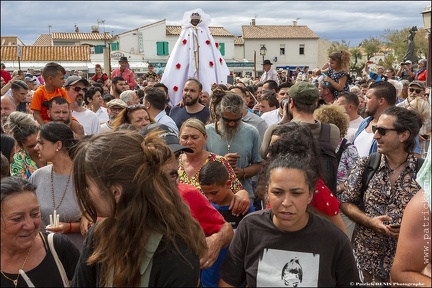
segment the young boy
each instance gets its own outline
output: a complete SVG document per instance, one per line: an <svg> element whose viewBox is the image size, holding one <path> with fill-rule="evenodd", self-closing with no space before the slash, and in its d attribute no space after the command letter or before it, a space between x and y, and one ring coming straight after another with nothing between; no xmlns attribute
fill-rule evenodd
<svg viewBox="0 0 432 288"><path fill-rule="evenodd" d="M221 162L213 161L205 164L201 169L199 173L199 183L204 194L215 208L224 217L225 221L231 224L235 232L238 225L245 215L234 216L229 209L229 206L234 194L230 188L231 182L229 179L229 174L225 166ZM201 287L218 287L220 276L220 269L228 249L228 247L221 249L218 258L212 266L208 269L202 270L201 275ZM252 202L248 213L253 212L254 210Z"/></svg>
<svg viewBox="0 0 432 288"><path fill-rule="evenodd" d="M33 110L34 117L39 124L42 125L50 120L47 113L48 107L48 101L56 96L60 96L64 98L71 104L71 101L63 87L64 83L65 83L64 76L66 72L64 68L59 64L52 62L46 64L42 71L42 75L45 82L44 85L39 86L37 90L34 92L33 97L30 108Z"/></svg>

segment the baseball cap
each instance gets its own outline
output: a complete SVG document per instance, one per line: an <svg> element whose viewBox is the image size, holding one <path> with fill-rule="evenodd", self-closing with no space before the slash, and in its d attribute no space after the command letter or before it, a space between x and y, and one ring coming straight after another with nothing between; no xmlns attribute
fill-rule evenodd
<svg viewBox="0 0 432 288"><path fill-rule="evenodd" d="M407 60L403 62L407 63L412 64L412 61L410 60Z"/></svg>
<svg viewBox="0 0 432 288"><path fill-rule="evenodd" d="M111 100L106 104L108 107L119 106L126 109L127 105L123 100L117 98L112 100Z"/></svg>
<svg viewBox="0 0 432 288"><path fill-rule="evenodd" d="M308 82L302 81L303 82L298 82L291 87L288 91L289 96L297 102L301 104L308 105L312 105L316 103L316 102L319 98L319 92L318 88L314 85Z"/></svg>
<svg viewBox="0 0 432 288"><path fill-rule="evenodd" d="M413 81L409 83L408 87L415 86L417 86L424 90L425 90L426 87L424 83L420 81Z"/></svg>
<svg viewBox="0 0 432 288"><path fill-rule="evenodd" d="M85 86L89 86L89 82L85 79L78 76L69 76L65 82L64 87L67 87L75 84L79 82L82 82Z"/></svg>
<svg viewBox="0 0 432 288"><path fill-rule="evenodd" d="M26 76L25 79L26 82L30 82L31 81L36 82L37 80L38 79L34 76Z"/></svg>
<svg viewBox="0 0 432 288"><path fill-rule="evenodd" d="M183 146L179 144L179 139L176 135L175 131L170 127L164 124L157 123L153 123L141 129L140 133L145 136L151 131L155 130L156 129L163 132L160 136L170 148L173 152L182 151L192 153L194 152L191 148Z"/></svg>

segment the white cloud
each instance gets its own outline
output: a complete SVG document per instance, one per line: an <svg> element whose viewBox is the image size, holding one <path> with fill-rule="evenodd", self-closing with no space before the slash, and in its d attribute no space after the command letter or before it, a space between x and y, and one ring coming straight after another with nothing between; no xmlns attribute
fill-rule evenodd
<svg viewBox="0 0 432 288"><path fill-rule="evenodd" d="M363 39L373 36L378 36L383 33L385 29L401 29L415 25L421 27L422 23L421 11L431 3L427 1L286 1L154 1L60 1L26 1L22 2L10 1L1 1L1 36L17 36L26 44L31 45L40 34L49 33L48 25L52 25L51 32L73 32L75 23L79 28L81 32L91 32L91 25L97 25L97 19L105 20L105 31L117 34L165 19L169 25L179 25L185 11L201 7L212 19L211 26L222 26L235 35L241 35L241 26L250 24L252 18L256 18L256 25L291 25L293 20L300 18L297 25L306 25L321 37L334 41L347 40L356 45Z"/></svg>

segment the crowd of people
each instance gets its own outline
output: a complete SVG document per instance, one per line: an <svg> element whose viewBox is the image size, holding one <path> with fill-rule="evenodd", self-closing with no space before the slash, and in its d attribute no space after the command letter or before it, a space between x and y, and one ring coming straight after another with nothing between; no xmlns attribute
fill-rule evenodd
<svg viewBox="0 0 432 288"><path fill-rule="evenodd" d="M86 287L105 286L240 287L392 286L431 286L430 225L431 128L430 87L426 87L426 61L420 59L417 72L407 60L397 72L379 66L372 72L366 63L364 78L352 79L349 73L350 54L346 50L330 54L328 63L309 72L307 66L294 77L285 71L275 71L270 60L263 60L263 74L257 79L236 77L233 84L215 84L206 92L200 80L187 78L181 87L181 102L173 101L168 87L153 67L138 77L128 66L127 57L121 57L117 68L108 76L99 64L93 77L70 74L70 70L54 62L47 63L40 73L40 79L31 71L2 79L1 95L1 287Z"/></svg>

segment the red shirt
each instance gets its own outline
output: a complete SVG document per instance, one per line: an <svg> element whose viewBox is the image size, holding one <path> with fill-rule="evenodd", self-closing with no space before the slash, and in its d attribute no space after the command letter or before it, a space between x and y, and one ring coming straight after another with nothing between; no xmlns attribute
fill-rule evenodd
<svg viewBox="0 0 432 288"><path fill-rule="evenodd" d="M192 216L197 220L205 233L206 237L218 232L222 227L224 225L225 221L222 215L213 207L208 199L200 193L200 191L195 187L191 185L179 183L177 184L180 195L185 202L190 208Z"/></svg>
<svg viewBox="0 0 432 288"><path fill-rule="evenodd" d="M133 71L127 68L125 70L121 71L120 68L118 68L114 70L111 75L111 79L115 78L113 77L119 77L117 76L123 77L129 86L132 91L136 85L135 76Z"/></svg>
<svg viewBox="0 0 432 288"><path fill-rule="evenodd" d="M1 78L2 76L5 82L6 85L11 79L11 74L7 71L2 69L0 72L1 72Z"/></svg>

